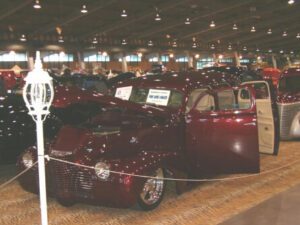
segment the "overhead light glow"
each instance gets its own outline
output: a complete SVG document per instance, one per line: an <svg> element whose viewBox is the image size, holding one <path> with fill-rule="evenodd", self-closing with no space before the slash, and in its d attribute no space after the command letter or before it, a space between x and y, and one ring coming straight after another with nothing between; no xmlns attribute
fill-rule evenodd
<svg viewBox="0 0 300 225"><path fill-rule="evenodd" d="M294 54L294 53L293 49L291 52L290 50L290 54Z"/></svg>
<svg viewBox="0 0 300 225"><path fill-rule="evenodd" d="M245 45L243 48L244 51L247 51L247 47Z"/></svg>
<svg viewBox="0 0 300 225"><path fill-rule="evenodd" d="M280 50L280 53L283 54L284 52L284 50Z"/></svg>
<svg viewBox="0 0 300 225"><path fill-rule="evenodd" d="M109 54L105 51L101 53L103 54L102 55L105 57Z"/></svg>
<svg viewBox="0 0 300 225"><path fill-rule="evenodd" d="M82 13L84 14L88 12L86 5L82 5L81 12Z"/></svg>
<svg viewBox="0 0 300 225"><path fill-rule="evenodd" d="M259 52L261 50L258 48L257 47L256 52Z"/></svg>
<svg viewBox="0 0 300 225"><path fill-rule="evenodd" d="M196 54L195 57L197 59L201 56L198 54Z"/></svg>
<svg viewBox="0 0 300 225"><path fill-rule="evenodd" d="M187 25L191 24L190 19L191 18L186 18L185 23Z"/></svg>
<svg viewBox="0 0 300 225"><path fill-rule="evenodd" d="M297 33L296 38L299 39L300 39L300 33Z"/></svg>
<svg viewBox="0 0 300 225"><path fill-rule="evenodd" d="M126 45L127 44L126 39L123 39L121 43L122 45Z"/></svg>
<svg viewBox="0 0 300 225"><path fill-rule="evenodd" d="M228 46L228 50L232 50L232 45L230 43Z"/></svg>
<svg viewBox="0 0 300 225"><path fill-rule="evenodd" d="M40 6L39 0L35 0L35 4L32 6L36 9L40 9L41 8L41 4Z"/></svg>
<svg viewBox="0 0 300 225"><path fill-rule="evenodd" d="M123 9L121 15L121 17L127 17L127 14L125 9Z"/></svg>
<svg viewBox="0 0 300 225"><path fill-rule="evenodd" d="M270 27L267 32L267 34L271 35L272 33L272 29Z"/></svg>
<svg viewBox="0 0 300 225"><path fill-rule="evenodd" d="M161 19L160 15L158 14L160 13L156 13L155 20L156 21L160 21Z"/></svg>
<svg viewBox="0 0 300 225"><path fill-rule="evenodd" d="M234 30L238 30L238 28L236 24L234 24L232 28Z"/></svg>
<svg viewBox="0 0 300 225"><path fill-rule="evenodd" d="M256 32L255 26L252 26L251 30L249 30L253 33Z"/></svg>
<svg viewBox="0 0 300 225"><path fill-rule="evenodd" d="M59 36L58 41L59 43L63 43L64 41L62 36Z"/></svg>
<svg viewBox="0 0 300 225"><path fill-rule="evenodd" d="M288 3L290 5L294 4L295 2L295 0L289 0Z"/></svg>
<svg viewBox="0 0 300 225"><path fill-rule="evenodd" d="M215 45L213 44L211 44L210 48L213 49L215 49Z"/></svg>
<svg viewBox="0 0 300 225"><path fill-rule="evenodd" d="M271 53L272 53L272 49L269 49L268 52Z"/></svg>
<svg viewBox="0 0 300 225"><path fill-rule="evenodd" d="M282 35L284 37L288 36L287 35L287 32L285 30Z"/></svg>
<svg viewBox="0 0 300 225"><path fill-rule="evenodd" d="M192 46L192 48L197 48L197 44L194 42Z"/></svg>
<svg viewBox="0 0 300 225"><path fill-rule="evenodd" d="M173 58L174 56L173 52L172 54L171 52L169 55L170 58Z"/></svg>
<svg viewBox="0 0 300 225"><path fill-rule="evenodd" d="M22 34L20 38L20 41L24 42L27 41L25 34Z"/></svg>
<svg viewBox="0 0 300 225"><path fill-rule="evenodd" d="M137 55L140 59L143 55L141 52L138 52Z"/></svg>
<svg viewBox="0 0 300 225"><path fill-rule="evenodd" d="M172 45L172 47L177 47L177 42L175 40Z"/></svg>
<svg viewBox="0 0 300 225"><path fill-rule="evenodd" d="M219 55L218 57L219 59L223 59L223 55Z"/></svg>
<svg viewBox="0 0 300 225"><path fill-rule="evenodd" d="M151 46L149 47L153 46L153 43L150 39L148 42L148 46Z"/></svg>
<svg viewBox="0 0 300 225"><path fill-rule="evenodd" d="M97 44L98 42L97 38L95 36L92 42L93 44Z"/></svg>
<svg viewBox="0 0 300 225"><path fill-rule="evenodd" d="M213 19L210 24L210 27L213 28L217 25L215 23Z"/></svg>

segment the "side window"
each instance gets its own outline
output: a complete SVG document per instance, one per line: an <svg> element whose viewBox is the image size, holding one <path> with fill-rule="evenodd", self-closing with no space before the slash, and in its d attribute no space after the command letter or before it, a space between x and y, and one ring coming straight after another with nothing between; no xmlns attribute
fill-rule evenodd
<svg viewBox="0 0 300 225"><path fill-rule="evenodd" d="M268 87L266 84L267 83L256 83L254 84L255 94L255 98L258 99L267 99L269 98L269 94Z"/></svg>
<svg viewBox="0 0 300 225"><path fill-rule="evenodd" d="M217 92L218 104L218 110L240 110L249 109L251 106L251 102L250 93L248 89L242 88L244 89L232 90L234 89L226 90L225 90Z"/></svg>
<svg viewBox="0 0 300 225"><path fill-rule="evenodd" d="M195 109L199 111L208 111L215 110L214 96L213 98L213 96L209 94L205 94L199 101L196 106Z"/></svg>
<svg viewBox="0 0 300 225"><path fill-rule="evenodd" d="M188 113L195 102L200 94L205 91L209 89L206 88L202 88L200 89L196 89L192 91L189 97L186 107L186 113Z"/></svg>

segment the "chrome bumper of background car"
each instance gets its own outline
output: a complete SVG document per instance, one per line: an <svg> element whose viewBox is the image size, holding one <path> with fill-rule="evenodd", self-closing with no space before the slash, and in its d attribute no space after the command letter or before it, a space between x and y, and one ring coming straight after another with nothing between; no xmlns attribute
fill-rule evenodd
<svg viewBox="0 0 300 225"><path fill-rule="evenodd" d="M300 116L299 111L300 113L300 102L296 102L298 103L288 103L286 104L278 103L278 107L280 124L280 138L284 140L286 140L294 138L299 138L300 136L298 132L297 126L300 126L299 121L300 117L298 116ZM299 118L295 118L296 116L299 117Z"/></svg>

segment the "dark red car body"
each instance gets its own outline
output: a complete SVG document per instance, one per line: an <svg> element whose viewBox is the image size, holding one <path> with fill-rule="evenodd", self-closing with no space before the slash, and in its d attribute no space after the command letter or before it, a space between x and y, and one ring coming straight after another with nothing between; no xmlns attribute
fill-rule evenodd
<svg viewBox="0 0 300 225"><path fill-rule="evenodd" d="M47 145L47 153L52 157L92 167L99 161L106 163L111 171L123 172L131 174L150 175L158 168L163 168L171 172L175 178L180 178L182 173L195 177L200 177L228 173L248 173L259 172L258 130L257 125L255 90L250 86L235 88L227 87L234 85L236 81L234 77L224 73L190 73L186 74L175 74L144 77L123 82L115 87L117 88L129 86L141 88L157 88L161 90L169 89L179 91L183 95L180 107L156 106L127 101L108 96L96 96L92 104L99 113L87 122L77 126L64 126L60 131L55 141ZM97 177L94 169L84 168L51 160L46 164L47 178L47 188L49 195L54 196L64 203L80 201L122 207L130 207L136 202L145 182L145 179L132 176L112 173L104 180ZM221 109L218 96L220 92L224 93L228 90L239 93L246 92L244 99L250 103L244 108ZM37 191L37 167L35 166L29 172L19 179L22 186L26 189L32 191ZM216 99L216 108L202 111L197 109L199 102L207 95ZM194 96L190 110L186 112L192 92L198 89L207 89ZM34 146L26 150L36 161L36 150ZM18 164L19 171L25 169L21 154ZM86 105L86 110L90 107Z"/></svg>

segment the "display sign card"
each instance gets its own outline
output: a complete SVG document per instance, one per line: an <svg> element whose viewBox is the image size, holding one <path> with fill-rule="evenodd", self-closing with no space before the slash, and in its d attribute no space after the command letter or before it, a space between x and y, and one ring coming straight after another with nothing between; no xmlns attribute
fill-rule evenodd
<svg viewBox="0 0 300 225"><path fill-rule="evenodd" d="M170 94L170 90L163 90L153 89L149 89L149 91L146 102L158 105L167 106Z"/></svg>
<svg viewBox="0 0 300 225"><path fill-rule="evenodd" d="M129 100L132 90L132 86L128 86L126 87L121 87L116 89L115 97L119 98L123 100Z"/></svg>

